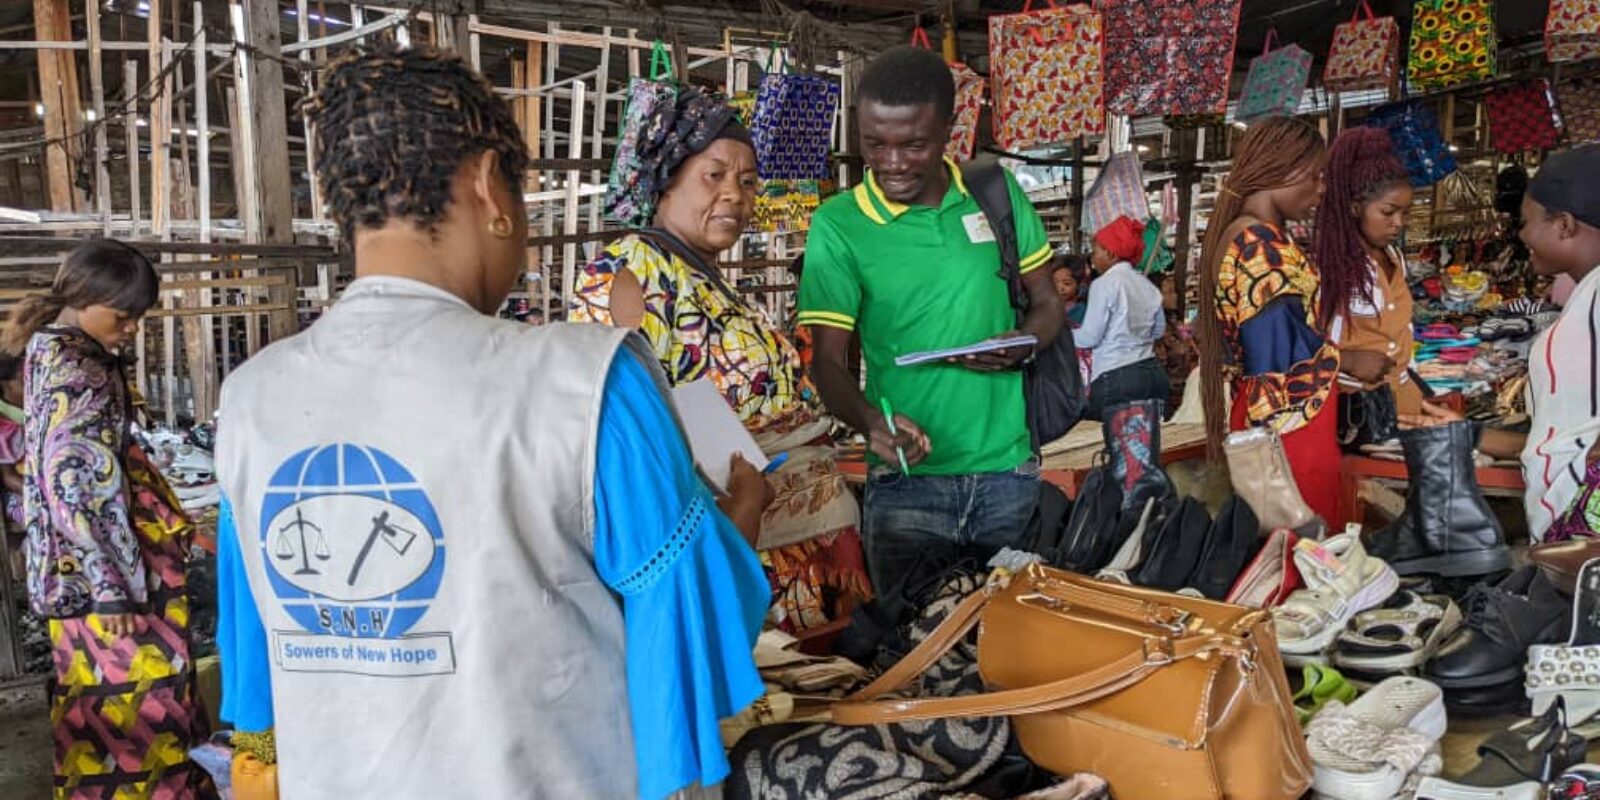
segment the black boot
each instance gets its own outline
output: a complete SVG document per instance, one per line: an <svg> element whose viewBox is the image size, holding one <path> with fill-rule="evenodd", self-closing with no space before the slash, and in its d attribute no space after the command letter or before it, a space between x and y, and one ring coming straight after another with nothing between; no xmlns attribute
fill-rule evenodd
<svg viewBox="0 0 1600 800"><path fill-rule="evenodd" d="M1368 553L1386 561L1400 576L1424 573L1449 577L1486 575L1512 568L1512 559L1502 531L1476 483L1473 455L1478 430L1471 422L1457 422L1441 426L1403 431L1400 436L1410 481L1404 513L1395 522L1372 535Z"/></svg>
<svg viewBox="0 0 1600 800"><path fill-rule="evenodd" d="M1248 503L1235 495L1228 498L1208 532L1205 546L1192 571L1183 585L1198 590L1209 599L1223 601L1240 575L1264 545L1266 539L1260 535L1259 521Z"/></svg>
<svg viewBox="0 0 1600 800"><path fill-rule="evenodd" d="M1105 408L1103 426L1106 448L1110 455L1112 473L1122 490L1122 511L1138 515L1150 499L1162 500L1176 496L1176 492L1160 462L1160 428L1163 404L1159 401L1141 400Z"/></svg>

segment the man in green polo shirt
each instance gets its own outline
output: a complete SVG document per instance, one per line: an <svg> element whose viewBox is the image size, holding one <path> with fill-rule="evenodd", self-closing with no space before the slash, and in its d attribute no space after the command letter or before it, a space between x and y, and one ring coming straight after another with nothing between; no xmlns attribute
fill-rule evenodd
<svg viewBox="0 0 1600 800"><path fill-rule="evenodd" d="M869 436L871 468L865 497L864 530L869 571L884 611L893 616L903 610L903 590L919 562L933 566L963 547L991 551L1017 542L1037 501L1038 464L1027 425L1020 364L1033 354L1025 347L968 357L952 362L898 368L895 358L908 353L964 346L1019 332L993 232L955 163L943 157L953 117L954 82L946 64L931 51L901 46L884 53L865 68L856 92L862 151L869 170L864 183L827 201L815 214L808 236L798 322L811 327L814 339L813 376L831 413ZM1005 173L1014 209L1024 282L1033 304L1020 329L1046 346L1058 332L1065 316L1047 267L1053 255L1042 222L1013 177ZM851 333L859 333L867 371L865 395L845 366ZM885 400L895 413L892 427L882 411ZM899 451L903 451L909 474L902 473Z"/></svg>

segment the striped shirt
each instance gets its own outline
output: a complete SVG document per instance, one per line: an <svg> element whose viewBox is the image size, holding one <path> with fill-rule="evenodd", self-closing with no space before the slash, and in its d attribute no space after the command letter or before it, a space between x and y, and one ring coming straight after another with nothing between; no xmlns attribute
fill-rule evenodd
<svg viewBox="0 0 1600 800"><path fill-rule="evenodd" d="M1536 339L1529 354L1528 407L1532 420L1528 441L1521 458L1526 487L1525 506L1531 535L1536 542L1572 504L1582 488L1589 450L1600 437L1600 268L1595 268L1575 287L1559 319Z"/></svg>

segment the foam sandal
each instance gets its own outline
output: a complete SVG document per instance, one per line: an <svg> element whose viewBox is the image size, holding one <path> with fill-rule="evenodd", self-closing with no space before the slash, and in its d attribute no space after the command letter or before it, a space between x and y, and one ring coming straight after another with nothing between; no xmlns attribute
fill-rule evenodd
<svg viewBox="0 0 1600 800"><path fill-rule="evenodd" d="M1333 701L1306 726L1307 745L1314 764L1313 790L1321 797L1337 800L1387 800L1399 794L1410 776L1435 774L1443 767L1437 743L1446 730L1446 714L1442 691L1432 683L1416 678L1398 677L1385 680L1349 706Z"/></svg>
<svg viewBox="0 0 1600 800"><path fill-rule="evenodd" d="M1587 741L1566 726L1564 704L1558 699L1542 716L1520 723L1493 735L1478 748L1481 761L1462 777L1450 780L1434 777L1424 779L1417 789L1416 800L1542 800L1546 785L1570 768L1587 760Z"/></svg>
<svg viewBox="0 0 1600 800"><path fill-rule="evenodd" d="M1433 655L1446 638L1460 626L1463 620L1460 610L1449 597L1442 595L1423 595L1410 591L1400 591L1378 608L1357 614L1338 639L1334 662L1341 667L1366 673L1390 674L1419 667Z"/></svg>
<svg viewBox="0 0 1600 800"><path fill-rule="evenodd" d="M1272 612L1280 650L1290 664L1302 664L1319 658L1336 639L1353 616L1383 603L1398 588L1399 578L1386 563L1367 554L1356 531L1339 535L1320 543L1302 539L1296 546L1295 561L1306 588L1297 591Z"/></svg>

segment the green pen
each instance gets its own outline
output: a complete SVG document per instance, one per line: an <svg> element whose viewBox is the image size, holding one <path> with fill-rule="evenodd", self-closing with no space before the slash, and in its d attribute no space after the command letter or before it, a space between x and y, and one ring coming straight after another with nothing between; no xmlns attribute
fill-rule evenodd
<svg viewBox="0 0 1600 800"><path fill-rule="evenodd" d="M889 429L892 436L898 437L898 432L890 402L886 396L881 399L881 406ZM897 445L895 449L899 459L902 474L909 475L909 470L903 448Z"/></svg>

